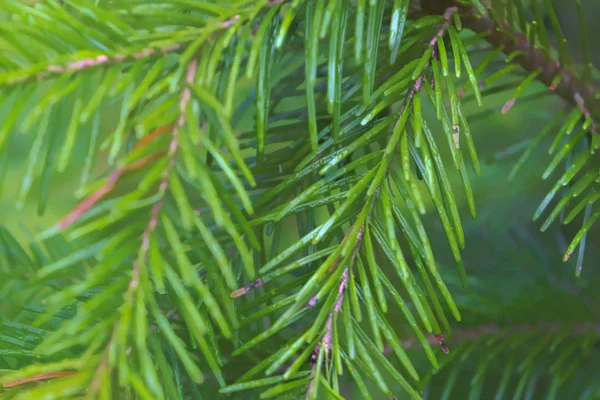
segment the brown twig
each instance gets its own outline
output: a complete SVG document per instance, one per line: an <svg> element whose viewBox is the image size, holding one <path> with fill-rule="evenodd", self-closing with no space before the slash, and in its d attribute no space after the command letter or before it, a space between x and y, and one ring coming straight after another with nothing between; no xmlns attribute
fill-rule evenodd
<svg viewBox="0 0 600 400"><path fill-rule="evenodd" d="M89 57L71 61L63 65L55 64L49 65L44 71L30 75L20 75L1 83L5 85L14 85L23 83L34 80L40 80L61 74L80 71L94 67L103 65L116 64L130 60L134 61L155 55L168 53L181 49L181 44L172 45L160 48L145 48L128 55L120 53L111 55L105 54L100 54L94 57Z"/></svg>
<svg viewBox="0 0 600 400"><path fill-rule="evenodd" d="M477 33L490 33L484 37L490 43L496 47L503 47L503 52L507 55L517 51L520 53L512 60L530 72L541 71L537 78L541 82L555 92L567 102L584 109L586 113L600 114L600 104L595 98L594 88L584 82L577 74L550 57L545 53L533 46L524 35L516 31L506 23L498 27L488 16L476 17L470 12L465 20L465 26Z"/></svg>
<svg viewBox="0 0 600 400"><path fill-rule="evenodd" d="M526 36L516 30L505 21L501 21L499 25L487 15L480 15L475 8L462 6L455 0L421 0L421 10L413 10L414 16L426 14L441 14L449 7L458 7L464 26L476 33L483 34L483 38L495 48L501 48L505 55L518 54L513 58L512 62L519 65L530 73L540 71L536 79L558 95L567 102L581 109L586 117L594 120L594 116L600 115L600 100L596 99L596 90L582 79L577 73L573 71L530 43ZM590 132L596 133L596 123L591 123Z"/></svg>
<svg viewBox="0 0 600 400"><path fill-rule="evenodd" d="M2 385L5 388L9 388L25 384L30 382L34 382L58 378L65 377L73 375L77 373L76 371L63 371L59 372L50 372L36 375L11 381Z"/></svg>
<svg viewBox="0 0 600 400"><path fill-rule="evenodd" d="M517 325L510 328L504 328L496 324L483 325L475 328L459 329L454 330L448 341L454 346L464 342L477 340L486 335L501 334L505 337L515 334L535 331L539 331L545 334L555 334L566 327L570 328L570 333L574 336L582 336L592 332L600 338L600 324L587 323L571 324L564 324L552 322L540 322L533 324L527 324ZM401 341L403 346L407 350L415 347L418 343L417 338L413 337ZM428 338L428 342L432 345L439 344L440 338L434 335ZM391 347L386 346L385 351L386 354L391 353Z"/></svg>

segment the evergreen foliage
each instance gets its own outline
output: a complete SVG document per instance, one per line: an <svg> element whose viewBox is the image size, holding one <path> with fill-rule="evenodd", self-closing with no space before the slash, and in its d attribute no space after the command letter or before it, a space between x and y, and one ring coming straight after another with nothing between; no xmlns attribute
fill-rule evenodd
<svg viewBox="0 0 600 400"><path fill-rule="evenodd" d="M599 308L593 252L582 272L588 234L599 217L599 137L600 99L594 88L598 80L581 0L569 2L578 13L582 59L573 56L551 0L0 0L0 169L3 177L18 134L32 137L22 182L5 190L18 191L19 205L35 199L40 214L56 200L53 183L59 173L79 172L78 206L50 227L25 235L0 227L0 399L173 399L230 398L600 399ZM540 175L552 183L533 207L523 198L519 222L509 231L505 208L485 212L485 201L475 202L474 183L484 171L485 130L470 130L470 124L491 114L475 110L496 94L506 99L501 114L549 94L557 100L541 131L520 128L527 140L506 151L521 154L508 177L516 183L535 150L546 149L552 156ZM528 238L530 253L512 236L529 234L521 219L532 215L546 235L568 233L563 260L576 253L575 275L590 274L584 285L543 270L556 246ZM496 249L497 254L478 254L466 244L480 233L477 245Z"/></svg>

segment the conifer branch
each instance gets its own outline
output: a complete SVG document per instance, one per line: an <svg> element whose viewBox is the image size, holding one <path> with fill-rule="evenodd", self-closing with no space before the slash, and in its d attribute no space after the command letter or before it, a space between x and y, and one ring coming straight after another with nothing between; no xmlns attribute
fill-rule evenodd
<svg viewBox="0 0 600 400"><path fill-rule="evenodd" d="M13 71L8 71L0 76L0 86L8 87L35 81L50 79L68 73L77 72L100 66L120 64L172 53L178 50L184 50L190 47L183 42L154 47L146 47L139 49L130 49L112 54L108 53L103 53L90 57L87 51L85 57L77 58L75 53L69 56L77 59L63 62L55 62L48 65L37 64ZM287 0L262 0L258 5L248 8L249 12L244 15L236 14L227 19L217 22L217 29L208 25L208 34L203 38L207 40L216 36L214 31L221 30L237 29L244 24L251 22L251 18L255 16L264 8L272 8Z"/></svg>
<svg viewBox="0 0 600 400"><path fill-rule="evenodd" d="M163 172L158 191L158 199L152 207L150 218L143 232L141 239L141 244L133 269L125 297L125 302L128 307L132 307L140 282L140 276L145 265L150 243L150 239L158 224L165 196L169 186L169 178L176 164L179 147L179 132L186 123L186 110L191 97L191 91L189 85L194 83L198 63L197 59L193 59L187 67L185 81L179 103L180 116L173 126L171 131L172 137L168 147L168 162ZM105 354L96 372L96 376L92 382L91 388L93 391L98 389L101 383L101 374L107 368L111 368L108 364L109 352L118 329L121 320L119 319L115 324L113 328L113 332L106 347Z"/></svg>
<svg viewBox="0 0 600 400"><path fill-rule="evenodd" d="M180 115L172 129L172 137L169 144L167 156L169 159L167 166L163 172L159 187L159 198L153 206L151 210L151 217L144 231L142 238L142 242L135 270L139 270L139 259L144 260L146 256L149 246L150 238L157 225L164 202L164 198L167 192L169 184L169 177L175 167L179 146L179 132L186 122L185 116L188 103L191 98L191 91L188 85L194 83L197 67L197 59L193 59L188 66L185 79L187 84L183 89L180 99L179 106Z"/></svg>
<svg viewBox="0 0 600 400"><path fill-rule="evenodd" d="M422 0L422 12L434 14L440 14L449 7L457 7L462 17L464 26L479 34L495 48L502 48L502 52L507 55L517 54L512 61L530 73L540 72L534 78L556 93L565 101L582 110L586 118L590 118L595 121L590 125L590 131L597 133L595 122L600 114L600 101L596 98L597 90L588 83L583 80L581 76L565 65L561 65L559 61L552 58L544 51L535 47L524 34L518 31L505 21L499 21L500 25L487 14L483 15L474 7L460 5L458 0Z"/></svg>
<svg viewBox="0 0 600 400"><path fill-rule="evenodd" d="M113 65L126 62L135 61L156 56L161 56L178 50L183 47L179 44L175 44L158 48L149 47L141 49L129 54L124 53L108 54L101 54L91 57L86 57L67 62L66 64L60 64L56 63L48 66L41 71L35 66L30 68L32 72L28 74L22 74L21 70L17 76L11 78L10 74L6 77L0 79L0 86L9 86L27 83L27 82L52 78L67 73L79 72L85 70L96 67L108 65Z"/></svg>
<svg viewBox="0 0 600 400"><path fill-rule="evenodd" d="M559 61L553 59L545 52L536 48L529 41L526 36L515 30L505 22L501 22L502 26L497 26L495 22L487 16L477 17L474 9L466 13L465 26L477 33L488 33L484 38L496 48L503 47L503 52L507 55L516 52L520 53L514 58L514 62L519 64L527 71L531 73L536 71L540 72L536 79L555 92L565 101L581 109L587 118L593 118L600 114L600 103L596 98L596 90L567 66L561 65ZM595 124L591 124L591 131L597 133Z"/></svg>
<svg viewBox="0 0 600 400"><path fill-rule="evenodd" d="M402 115L408 112L412 102L421 89L426 78L431 63L430 59L423 70L414 81L407 93L397 120L394 126L392 136L386 147L389 151L382 157L381 166L384 170L379 181L373 181L378 185L371 195L367 194L367 202L363 207L361 214L367 209L366 215L357 230L354 248L345 268L338 288L338 297L333 308L329 314L325 326L325 332L313 351L311 359L313 363L312 372L313 378L308 385L307 398L310 397L318 384L314 379L320 352L324 351L327 356L331 351L334 317L341 309L345 292L348 282L349 269L353 266L356 258L362 247L365 231L365 226L369 223L382 186L388 184L387 177L390 166L389 160L400 135L408 135L403 124L407 121ZM453 13L457 11L457 7L449 7L443 14L445 20L429 43L428 51L432 51L432 58L437 58L437 41L443 37L449 27ZM443 340L443 336L440 332L436 337L437 341L446 354L448 352L447 347ZM357 220L349 229L340 244L342 247L348 238L350 233L355 232ZM328 272L339 265L342 259L338 259L333 263ZM316 296L310 299L308 306L312 307L317 301Z"/></svg>

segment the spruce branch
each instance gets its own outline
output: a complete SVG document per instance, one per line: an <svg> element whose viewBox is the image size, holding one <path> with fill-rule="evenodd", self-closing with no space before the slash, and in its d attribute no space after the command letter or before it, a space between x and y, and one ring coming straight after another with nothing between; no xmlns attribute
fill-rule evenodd
<svg viewBox="0 0 600 400"><path fill-rule="evenodd" d="M477 1L467 5L463 0L421 0L420 8L412 10L415 15L429 15L442 14L445 7L454 5L458 7L463 25L490 43L495 50L481 65L483 69L500 51L507 55L506 61L508 65L492 75L497 79L509 73L519 66L526 72L526 77L518 82L497 87L503 91L515 87L513 95L507 100L502 109L503 115L510 110L526 87L534 81L541 83L568 104L565 110L569 112L559 129L549 149L551 155L562 145L562 149L556 154L542 175L542 179L547 179L561 162L566 162L566 170L540 204L533 217L534 221L539 218L559 191L560 186L575 187L580 184L586 190L591 181L586 180L595 174L591 154L596 154L600 148L597 126L600 116L600 98L591 78L592 65L586 40L587 31L580 1L576 5L580 16L581 32L584 37L583 49L585 66L581 75L572 69L565 38L551 2L547 0L544 5L558 44L558 60L553 57L553 50L543 29L544 37L540 37L541 47L536 47L535 34L542 17L537 5L533 5L536 21L529 24L525 13L517 3L507 2L506 12L502 15L490 4L482 5ZM563 254L563 261L567 261L579 245L576 275L579 276L584 255L587 233L600 216L600 212L591 213L594 194L590 194L573 209L564 223L568 223L585 208L582 225ZM554 128L554 124L546 126L530 144L509 175L510 180L531 153ZM540 229L544 232L560 212L564 212L570 198L575 196L573 190L564 191L561 198ZM517 8L519 16L514 17L513 6ZM579 133L568 138L575 129ZM587 136L587 142L582 139ZM577 152L577 158L572 158ZM588 200L589 206L584 205Z"/></svg>
<svg viewBox="0 0 600 400"><path fill-rule="evenodd" d="M169 142L167 154L168 162L162 173L162 175L158 189L158 197L151 209L151 215L141 237L141 243L124 299L126 308L133 308L134 301L140 284L140 275L145 271L141 271L147 263L147 257L149 249L151 237L157 226L160 218L163 205L169 186L169 179L176 165L179 146L179 132L186 123L186 112L191 96L191 90L189 86L194 83L198 64L197 59L194 58L186 68L185 84L184 84L179 103L179 117L171 129L171 141ZM113 327L113 332L106 347L104 356L98 367L90 388L92 394L98 390L101 384L101 378L106 368L110 371L109 359L111 349L114 345L114 340L119 330L121 319L118 319ZM132 350L128 349L128 353Z"/></svg>
<svg viewBox="0 0 600 400"><path fill-rule="evenodd" d="M313 364L312 371L312 378L307 389L307 399L316 396L316 386L320 383L315 381L316 370L322 367L319 364L323 353L326 360L331 352L334 317L341 310L345 291L347 286L349 269L354 265L356 258L362 248L366 225L370 223L371 217L381 190L386 191L386 197L381 199L385 211L389 207L389 201L388 193L389 189L388 174L391 163L390 159L401 135L407 135L406 123L408 112L415 97L420 91L428 73L432 60L438 57L437 43L445 34L450 25L453 13L457 11L457 7L450 7L443 13L444 21L440 26L438 31L430 41L425 53L424 58L430 51L431 55L421 73L417 75L406 95L393 130L392 136L387 144L385 152L373 181L366 195L367 200L357 220L349 229L340 244L342 248L346 247L346 241L354 240L352 254L345 267L338 288L338 297L326 320L325 332L313 350L311 360ZM444 341L443 336L440 331L435 337L438 343L445 353L448 354L448 348ZM337 267L344 261L343 257L334 261L328 272ZM308 306L312 307L317 301L316 295L309 301ZM393 233L388 232L392 243L396 243ZM355 237L351 239L349 235L355 232Z"/></svg>
<svg viewBox="0 0 600 400"><path fill-rule="evenodd" d="M90 56L90 51L63 55L53 62L45 62L15 70L4 71L0 73L0 87L10 87L34 81L38 81L55 78L65 74L75 73L97 67L122 64L146 59L159 58L180 50L184 52L191 47L198 47L197 39L190 44L190 36L186 35L177 43L172 43L161 45L157 41L146 47L128 48L113 52L103 52ZM198 28L194 28L197 37L204 41L217 39L229 35L245 24L251 23L253 18L262 10L272 8L286 1L284 0L261 0L251 7L245 7L245 13L237 13L222 21L217 18L207 20L214 23Z"/></svg>
<svg viewBox="0 0 600 400"><path fill-rule="evenodd" d="M167 54L181 49L183 45L177 44L173 44L167 46L155 48L149 47L127 53L122 52L113 54L102 53L92 57L87 56L60 64L57 63L46 66L38 66L30 67L25 70L21 70L14 74L8 73L4 75L0 75L0 86L11 86L28 83L28 82L54 78L61 75L83 71L92 68L103 66L109 66L127 62L131 62L153 57L161 57Z"/></svg>
<svg viewBox="0 0 600 400"><path fill-rule="evenodd" d="M559 61L552 58L548 52L535 47L525 35L512 26L506 21L499 21L492 19L488 14L483 14L473 6L463 6L459 0L421 0L422 11L426 14L440 14L448 7L457 7L463 21L463 25L483 37L487 41L496 49L501 49L504 54L511 57L511 62L519 65L530 74L535 74L535 79L543 84L568 103L582 110L586 118L591 118L593 121L590 127L590 131L596 133L596 121L600 113L600 100L596 98L597 90L567 65L562 65Z"/></svg>
<svg viewBox="0 0 600 400"><path fill-rule="evenodd" d="M97 66L138 60L179 50L189 51L189 47L181 44L174 44L159 48L145 48L130 54L119 53L114 55L103 54L93 57L88 57L69 62L65 65L52 64L44 71L34 74L23 74L19 70L19 77L12 79L7 78L5 83L0 76L0 86L4 85L8 86L26 82L30 80L40 80L59 74L74 72ZM106 184L85 199L53 228L48 230L45 235L49 235L65 229L74 223L92 208L96 204L114 189L115 185L124 173L144 167L147 163L163 157L166 153L159 153L147 156L128 165L115 168L108 177ZM281 4L282 0L271 0L261 2L253 7L247 15L242 19L239 13L217 24L221 27L220 35L224 35L228 32L221 29L230 29L234 31L241 27L243 23L251 23L251 17L259 13L262 8L271 8ZM181 109L180 101L180 110L181 114L175 126L167 125L156 129L141 138L133 149L135 151L148 145L159 136L170 130L175 134L185 121L181 121L186 111ZM207 30L213 34L199 37L206 40L217 37L212 28ZM186 87L186 103L191 99L191 91ZM169 165L171 165L174 159L170 158Z"/></svg>
<svg viewBox="0 0 600 400"><path fill-rule="evenodd" d="M535 78L557 94L565 101L581 109L587 118L597 119L600 114L600 102L596 97L596 90L567 66L561 65L559 61L553 59L546 53L536 48L529 41L526 36L515 30L505 22L501 22L500 27L488 16L477 17L474 10L470 10L465 21L465 26L480 34L487 33L484 38L496 47L503 47L503 51L507 56L518 51L518 55L514 58L514 62L520 64L526 71L537 74ZM594 122L590 127L592 132L596 133L596 125Z"/></svg>
<svg viewBox="0 0 600 400"><path fill-rule="evenodd" d="M161 211L164 203L164 199L169 186L169 178L175 167L177 161L177 157L180 145L179 140L179 132L186 123L186 113L189 102L191 98L191 90L189 86L194 83L198 63L197 59L193 59L187 67L185 79L186 84L183 88L179 103L179 117L172 128L172 137L168 147L167 158L168 156L168 163L162 174L162 178L159 185L159 199L153 206L151 212L151 217L143 233L139 257L143 260L146 256L149 246L150 237L157 226Z"/></svg>
<svg viewBox="0 0 600 400"><path fill-rule="evenodd" d="M319 357L319 353L323 351L327 357L331 354L334 316L340 312L343 304L344 296L348 284L349 268L353 267L357 256L362 246L364 234L365 225L369 223L375 204L379 188L366 206L369 210L366 217L363 221L358 230L356 242L350 259L344 269L337 291L338 295L333 308L329 314L325 326L325 332L322 337L317 343L311 357L311 361L313 365L311 372L312 378L309 384L307 392L307 398L314 396L315 384L319 385L314 379L316 368L318 368ZM340 244L340 247L344 245L349 233L353 232L354 224L348 231L346 235ZM308 303L308 307L312 307L317 301L317 297L315 294ZM343 259L337 259L332 265L329 270L330 271L338 265Z"/></svg>

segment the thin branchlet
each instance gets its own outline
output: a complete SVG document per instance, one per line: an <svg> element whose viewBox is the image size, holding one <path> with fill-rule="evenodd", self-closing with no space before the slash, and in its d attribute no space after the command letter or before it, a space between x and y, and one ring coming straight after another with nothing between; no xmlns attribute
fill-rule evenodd
<svg viewBox="0 0 600 400"><path fill-rule="evenodd" d="M179 105L180 114L171 131L172 138L169 144L167 156L169 159L168 163L162 173L162 177L158 189L158 199L152 207L149 220L143 232L141 239L141 243L136 260L134 263L133 268L125 297L125 304L133 304L139 285L140 274L142 273L142 269L146 264L146 259L148 254L150 239L158 224L165 197L167 193L169 185L169 178L175 167L177 160L177 155L179 147L179 132L186 123L186 110L191 97L191 91L188 85L194 83L198 63L197 59L193 59L187 67L185 82L180 98ZM99 389L101 382L101 376L105 369L111 367L108 365L109 357L109 350L113 344L121 321L119 318L113 326L112 334L106 347L105 353L98 367L90 388L93 392ZM131 351L130 348L126 351Z"/></svg>
<svg viewBox="0 0 600 400"><path fill-rule="evenodd" d="M110 54L102 54L92 57L88 57L68 62L62 65L58 64L51 64L43 71L33 74L19 76L2 83L7 86L22 84L32 81L52 78L63 74L79 72L96 67L119 64L119 63L130 62L152 57L160 57L172 52L179 50L183 47L179 43L159 48L144 48L129 54L122 53Z"/></svg>

